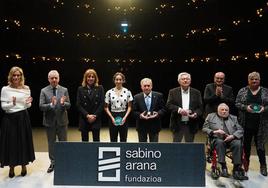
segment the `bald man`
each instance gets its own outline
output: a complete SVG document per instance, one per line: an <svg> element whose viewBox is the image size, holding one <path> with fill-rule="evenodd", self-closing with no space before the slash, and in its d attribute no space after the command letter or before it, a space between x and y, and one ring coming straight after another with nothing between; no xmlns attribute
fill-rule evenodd
<svg viewBox="0 0 268 188"><path fill-rule="evenodd" d="M217 106L221 103L226 103L232 110L232 108L234 105L234 98L233 91L232 87L225 84L225 74L222 72L216 72L214 76L214 83L207 84L204 91L205 114L205 116L210 113L218 111L217 110Z"/></svg>

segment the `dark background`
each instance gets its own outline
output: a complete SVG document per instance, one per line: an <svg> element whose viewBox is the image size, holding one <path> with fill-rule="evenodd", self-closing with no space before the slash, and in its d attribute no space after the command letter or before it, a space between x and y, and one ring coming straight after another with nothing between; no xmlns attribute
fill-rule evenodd
<svg viewBox="0 0 268 188"><path fill-rule="evenodd" d="M1 87L7 84L7 76L11 66L20 66L24 71L27 85L29 85L34 99L32 107L29 109L33 126L42 126L42 114L38 107L40 90L48 84L47 73L52 69L57 69L60 74L60 84L68 88L72 106L69 112L70 126L77 126L77 113L75 105L77 88L81 83L83 75L86 69L93 68L97 71L100 81L106 91L113 87L112 77L115 72L122 71L126 76L126 87L131 90L133 95L140 92L140 80L145 77L153 78L154 90L162 92L167 100L168 90L178 86L177 79L178 72L188 71L192 76L192 87L199 89L203 93L206 84L212 82L215 71L222 71L226 73L226 83L232 86L236 95L239 89L247 84L247 74L253 71L260 72L262 85L268 87L268 79L266 75L268 59L267 35L268 31L268 5L266 1L222 0L198 0L194 1L186 0L115 0L80 0L75 1L51 0L30 0L26 1L12 0L2 0L0 4L0 81ZM129 24L128 30L125 34L119 24L126 20ZM168 127L169 114L164 119L164 127ZM60 33L53 32L52 28L61 29ZM19 27L15 24L14 20L20 21ZM107 118L104 113L104 123L106 126ZM59 57L65 61L57 61L55 57ZM45 32L41 31L40 27L46 27ZM131 125L134 126L134 121L131 116ZM211 32L205 32L207 28L211 28ZM257 12L261 9L262 18ZM192 29L196 30L195 34L191 34ZM84 33L89 33L89 37L85 37ZM135 40L129 36L135 34ZM21 58L17 58L15 54L19 54ZM254 54L259 52L259 58ZM89 58L87 62L82 58ZM136 36L142 36L141 40ZM115 34L120 35L117 39ZM136 60L132 63L130 59ZM238 25L233 24L239 21ZM235 61L232 56L236 57Z"/></svg>

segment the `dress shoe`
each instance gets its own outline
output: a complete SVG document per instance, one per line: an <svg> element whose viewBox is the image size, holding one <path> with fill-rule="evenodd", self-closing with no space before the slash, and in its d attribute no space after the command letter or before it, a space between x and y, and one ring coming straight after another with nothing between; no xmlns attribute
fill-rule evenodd
<svg viewBox="0 0 268 188"><path fill-rule="evenodd" d="M260 169L260 173L264 176L267 176L267 169L266 165L261 165Z"/></svg>
<svg viewBox="0 0 268 188"><path fill-rule="evenodd" d="M50 173L54 171L54 164L50 164L49 169L48 167L47 173Z"/></svg>
<svg viewBox="0 0 268 188"><path fill-rule="evenodd" d="M9 178L13 178L15 175L14 171L14 167L11 167L9 171Z"/></svg>
<svg viewBox="0 0 268 188"><path fill-rule="evenodd" d="M221 172L221 176L224 177L229 177L228 171L227 168L222 168Z"/></svg>
<svg viewBox="0 0 268 188"><path fill-rule="evenodd" d="M248 176L245 175L244 171L238 170L234 171L233 172L233 178L237 180L248 180Z"/></svg>
<svg viewBox="0 0 268 188"><path fill-rule="evenodd" d="M22 166L21 175L22 176L24 177L27 173L27 171L26 166Z"/></svg>

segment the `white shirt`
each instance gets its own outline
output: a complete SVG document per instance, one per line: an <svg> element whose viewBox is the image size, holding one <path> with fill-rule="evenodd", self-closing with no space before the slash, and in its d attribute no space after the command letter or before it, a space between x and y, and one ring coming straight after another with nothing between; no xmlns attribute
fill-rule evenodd
<svg viewBox="0 0 268 188"><path fill-rule="evenodd" d="M11 86L4 86L1 91L1 106L3 110L7 113L12 113L21 111L31 107L31 103L27 104L26 103L26 99L31 96L31 93L29 88L18 89L10 87ZM16 97L16 103L14 106L12 97Z"/></svg>
<svg viewBox="0 0 268 188"><path fill-rule="evenodd" d="M189 110L190 96L190 91L189 87L186 91L181 88L182 102L182 109L187 110ZM187 116L182 116L181 119L181 121L189 121L189 117Z"/></svg>
<svg viewBox="0 0 268 188"><path fill-rule="evenodd" d="M125 112L127 108L128 102L133 101L133 97L131 93L131 91L126 88L125 89L124 86L118 96L117 93L116 95L115 88L113 88L107 91L105 95L105 103L110 104L111 106L111 112Z"/></svg>

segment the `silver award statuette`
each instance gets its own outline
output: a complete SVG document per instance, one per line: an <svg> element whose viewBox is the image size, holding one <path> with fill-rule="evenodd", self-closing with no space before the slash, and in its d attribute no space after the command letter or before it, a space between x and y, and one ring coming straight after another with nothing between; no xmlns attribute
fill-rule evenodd
<svg viewBox="0 0 268 188"><path fill-rule="evenodd" d="M151 116L151 112L149 110L147 113L147 116Z"/></svg>

